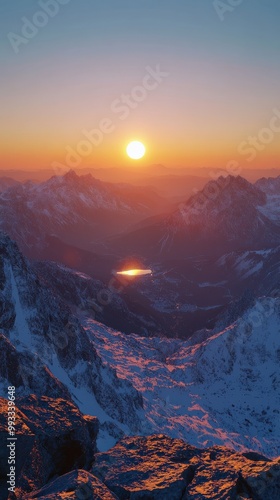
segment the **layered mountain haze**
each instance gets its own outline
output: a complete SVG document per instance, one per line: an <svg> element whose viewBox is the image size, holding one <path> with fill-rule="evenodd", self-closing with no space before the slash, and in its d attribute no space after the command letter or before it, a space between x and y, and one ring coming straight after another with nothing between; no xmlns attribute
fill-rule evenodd
<svg viewBox="0 0 280 500"><path fill-rule="evenodd" d="M126 256L130 253L139 254L142 258L149 257L169 258L175 255L184 257L196 254L220 254L229 250L254 249L275 246L280 243L278 224L280 209L280 195L277 191L277 179L270 179L268 188L263 178L254 185L239 176L220 177L207 183L204 188L176 207L158 194L154 188L144 187L140 188L127 184L108 184L93 178L90 174L79 177L74 171L70 171L62 177L54 177L42 183L27 182L23 184L16 183L2 192L0 199L0 221L2 230L6 231L32 256L39 255L39 250L47 246L46 237L56 236L66 243L89 250L97 250L96 242L109 253L116 252ZM70 203L71 210L67 211Z"/></svg>
<svg viewBox="0 0 280 500"><path fill-rule="evenodd" d="M25 182L5 190L0 197L0 225L1 229L8 232L30 256L37 256L46 244L45 238L49 235L54 235L58 236L67 243L74 244L82 248L91 249L94 243L102 237L122 230L150 215L160 212L168 203L151 188L139 188L122 184L110 184L94 179L90 174L79 177L74 171L70 171L61 177L55 176L42 183Z"/></svg>
<svg viewBox="0 0 280 500"><path fill-rule="evenodd" d="M200 191L179 207L173 214L159 218L156 222L146 223L140 228L117 239L116 249L128 248L132 252L137 252L153 258L158 254L161 259L199 255L217 255L230 250L249 249L270 247L280 242L280 234L274 217L270 212L270 201L262 190L240 177L219 177L216 181L211 181ZM279 208L280 202L280 196L275 202Z"/></svg>

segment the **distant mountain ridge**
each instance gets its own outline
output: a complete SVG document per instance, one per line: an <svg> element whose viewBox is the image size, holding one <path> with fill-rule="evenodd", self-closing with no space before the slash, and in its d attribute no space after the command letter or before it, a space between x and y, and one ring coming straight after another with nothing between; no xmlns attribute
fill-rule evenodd
<svg viewBox="0 0 280 500"><path fill-rule="evenodd" d="M264 177L256 181L255 186L257 187L267 194L275 194L279 195L280 193L280 176L276 176L278 177L267 177L269 178Z"/></svg>
<svg viewBox="0 0 280 500"><path fill-rule="evenodd" d="M149 225L142 223L142 228L131 233L128 233L116 239L116 248L120 251L125 248L132 252L145 254L145 247L143 242L146 242L146 255L153 256L159 255L163 258L172 258L195 255L220 254L231 250L264 248L279 244L280 240L280 232L275 220L271 220L268 213L264 211L267 202L267 198L265 193L241 177L227 176L229 177L221 177L215 181L211 181L199 192L190 198L186 203L182 203L176 211L168 216L162 216L153 224Z"/></svg>
<svg viewBox="0 0 280 500"><path fill-rule="evenodd" d="M270 194L272 189L277 191L277 178L266 182L261 180L254 185L241 177L228 176L209 181L204 187L185 202L172 209L172 205L157 194L153 188L130 186L132 185L105 183L94 178L89 174L80 177L73 171L69 171L62 177L54 177L40 184L30 182L15 185L0 194L0 228L10 234L29 255L47 246L46 238L52 236L59 237L62 241L91 251L103 247L107 253L116 253L121 255L138 254L141 258L163 259L177 257L182 258L195 255L219 255L230 251L269 248L280 244L280 194ZM269 182L269 194L265 191Z"/></svg>
<svg viewBox="0 0 280 500"><path fill-rule="evenodd" d="M97 166L76 169L78 176L90 173L95 177L104 181L121 182L127 176L128 182L137 181L137 185L141 179L149 177L174 175L179 177L182 176L198 176L206 179L210 177L228 174L225 170L218 167L178 167L171 166L169 167L159 164L143 166L139 172L131 168L117 167L105 167L101 168ZM10 177L18 181L23 182L27 180L33 180L37 182L42 182L47 180L55 174L62 175L70 169L62 166L58 168L58 172L53 168L43 168L35 170L15 169L7 169L2 168L0 172L2 176ZM251 182L255 182L260 178L269 176L274 177L279 176L280 169L274 168L261 168L257 169L250 168L246 169L242 169L242 176Z"/></svg>
<svg viewBox="0 0 280 500"><path fill-rule="evenodd" d="M89 250L93 242L108 234L117 233L132 224L152 214L157 213L166 205L166 201L155 193L153 189L141 188L124 184L119 185L106 183L93 178L90 174L79 177L74 171L70 171L62 177L54 177L40 184L29 182L18 184L0 194L0 229L6 232L20 244L21 248L30 253L44 247L46 235L56 235L68 242Z"/></svg>

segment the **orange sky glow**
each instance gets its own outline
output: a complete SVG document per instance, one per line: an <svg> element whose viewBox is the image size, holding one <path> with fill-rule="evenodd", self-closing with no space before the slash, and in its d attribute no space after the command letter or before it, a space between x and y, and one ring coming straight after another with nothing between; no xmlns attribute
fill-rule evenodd
<svg viewBox="0 0 280 500"><path fill-rule="evenodd" d="M221 23L212 5L201 7L200 2L178 2L177 8L164 1L160 11L148 2L145 6L127 2L126 8L115 9L112 17L104 7L83 6L69 3L61 13L15 54L7 38L2 55L3 63L2 82L3 94L0 149L1 153L0 169L58 169L57 164L76 169L87 167L117 167L138 168L154 164L162 164L168 167L215 167L224 168L228 161L236 159L245 168L280 168L279 156L280 150L279 131L261 145L253 160L248 160L252 155L239 152L240 144L252 137L258 138L264 129L269 129L275 109L280 110L279 98L278 29L269 10L260 13L256 7L254 23L250 22L251 10L245 6L238 21L233 16L228 18L227 23ZM32 16L34 5L28 1L25 5L11 6L3 17L5 31L19 32L21 15ZM146 156L136 163L128 158L125 151L127 144L135 139L145 143ZM265 29L265 35L260 42L259 33ZM280 128L280 111L277 124Z"/></svg>

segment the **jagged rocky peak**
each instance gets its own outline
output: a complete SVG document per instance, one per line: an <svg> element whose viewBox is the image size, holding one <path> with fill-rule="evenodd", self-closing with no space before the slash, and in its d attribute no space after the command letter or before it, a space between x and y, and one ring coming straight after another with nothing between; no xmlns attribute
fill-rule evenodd
<svg viewBox="0 0 280 500"><path fill-rule="evenodd" d="M103 184L98 180L93 177L91 173L79 175L72 169L69 170L69 171L64 174L62 178L65 182L74 184L77 186L81 186L88 187L93 184Z"/></svg>
<svg viewBox="0 0 280 500"><path fill-rule="evenodd" d="M79 176L73 171L69 171L63 176L54 176L44 182L36 184L21 184L0 194L0 229L5 231L20 244L25 253L33 258L41 258L41 254L44 248L48 252L47 236L54 235L71 245L83 246L92 251L92 243L100 238L110 234L114 231L122 230L155 210L153 195L148 196L148 204L142 203L145 192L143 187L141 192L140 203L131 196L120 186L106 183L94 178L91 174Z"/></svg>
<svg viewBox="0 0 280 500"><path fill-rule="evenodd" d="M180 500L208 498L215 500L240 500L244 498L262 500L278 500L280 493L280 461L268 459L260 454L251 452L237 453L221 446L199 449L179 439L173 439L162 434L156 434L144 437L125 437L106 453L95 453L95 443L97 424L92 418L90 425L74 406L62 400L30 397L18 403L18 480L16 493L18 498L28 499L37 498L46 499L79 498L101 500L125 500L130 499L165 500ZM0 440L4 443L6 436L4 431L6 404L5 400L0 400Z"/></svg>
<svg viewBox="0 0 280 500"><path fill-rule="evenodd" d="M210 206L217 207L222 209L234 204L239 203L256 206L255 207L263 205L266 203L266 194L257 187L242 177L230 175L226 177L221 176L215 180L210 180L201 191L190 198L186 203L186 208L193 207L194 209L196 204L200 204L201 210L209 210Z"/></svg>
<svg viewBox="0 0 280 500"><path fill-rule="evenodd" d="M279 195L280 191L280 176L276 176L278 177L272 177L266 178L264 177L255 182L255 186L264 192L269 195Z"/></svg>
<svg viewBox="0 0 280 500"><path fill-rule="evenodd" d="M67 181L76 181L80 178L79 177L76 172L72 169L71 169L63 175L63 179Z"/></svg>
<svg viewBox="0 0 280 500"><path fill-rule="evenodd" d="M64 181L69 182L76 181L80 178L75 171L76 170L70 169L67 172L60 175L54 175L47 180L42 183L43 184L49 183L52 182L60 182L60 183Z"/></svg>
<svg viewBox="0 0 280 500"><path fill-rule="evenodd" d="M94 178L91 173L87 174L78 175L76 171L71 169L62 175L56 175L52 177L48 180L42 183L41 186L44 190L52 186L54 187L57 186L57 188L62 187L70 189L73 188L76 190L82 190L80 189L87 190L91 188L89 187L100 185L101 187L102 182Z"/></svg>

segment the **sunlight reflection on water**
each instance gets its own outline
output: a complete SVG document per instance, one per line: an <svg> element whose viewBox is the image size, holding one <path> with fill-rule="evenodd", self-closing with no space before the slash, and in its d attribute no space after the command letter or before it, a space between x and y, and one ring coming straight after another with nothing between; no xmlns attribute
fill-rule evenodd
<svg viewBox="0 0 280 500"><path fill-rule="evenodd" d="M129 269L131 270L120 271L116 272L117 275L130 276L141 276L150 275L152 274L152 270L150 269Z"/></svg>

